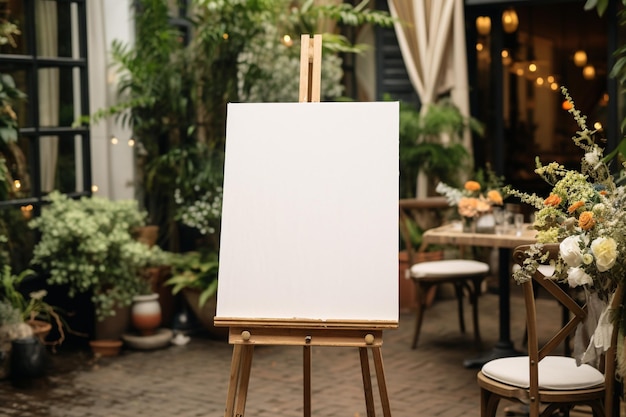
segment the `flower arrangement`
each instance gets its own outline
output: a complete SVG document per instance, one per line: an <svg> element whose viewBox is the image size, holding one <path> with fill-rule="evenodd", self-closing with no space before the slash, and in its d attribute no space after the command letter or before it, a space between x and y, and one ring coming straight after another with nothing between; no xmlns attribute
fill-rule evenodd
<svg viewBox="0 0 626 417"><path fill-rule="evenodd" d="M474 179L466 181L462 189L458 189L441 182L437 184L436 191L446 197L450 206L457 207L459 215L465 218L475 218L491 211L493 206L503 204L503 197L500 191L503 180L499 177L487 166L486 170L479 170L476 174Z"/></svg>
<svg viewBox="0 0 626 417"><path fill-rule="evenodd" d="M559 257L552 263L555 269L552 279L567 283L572 287L583 287L588 298L597 298L600 302L600 318L594 334L585 352L577 356L584 359L592 350L609 348L606 336L612 330L607 307L619 283L623 283L626 275L626 189L617 185L609 169L610 156L604 156L604 150L596 139L597 131L589 129L584 116L576 109L567 89L562 88L562 93L571 106L570 110L580 129L571 140L584 151L580 170L571 170L555 162L544 165L537 158L535 172L553 187L547 199L533 194L521 193L507 186L505 190L538 209L533 227L537 230L537 242L528 251L523 267L513 274L517 282L529 281L540 263L546 263L541 254L541 246L546 243L559 243ZM622 364L621 376L626 369L626 364ZM617 320L624 320L617 315L611 315Z"/></svg>
<svg viewBox="0 0 626 417"><path fill-rule="evenodd" d="M521 193L506 186L506 190L537 209L534 226L538 231L537 237L538 245L545 243L560 243L560 253L555 265L555 278L567 282L573 287L582 285L593 289L606 301L626 274L626 189L616 185L601 147L594 138L598 131L587 128L586 117L580 114L567 90L563 87L563 94L572 107L569 111L574 117L580 129L573 138L574 143L585 152L580 171L567 169L562 165L554 162L544 165L537 159L535 172L553 187L547 198ZM530 279L539 260L532 256L525 267L515 273L515 278L521 282Z"/></svg>

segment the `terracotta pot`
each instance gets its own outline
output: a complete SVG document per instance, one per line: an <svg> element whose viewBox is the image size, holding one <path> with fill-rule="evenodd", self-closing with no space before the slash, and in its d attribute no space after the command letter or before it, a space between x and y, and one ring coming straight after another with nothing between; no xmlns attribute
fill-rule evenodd
<svg viewBox="0 0 626 417"><path fill-rule="evenodd" d="M158 292L146 295L140 295L133 297L133 304L131 308L131 321L133 326L138 330L141 335L145 336L154 334L161 324L161 308L158 301L159 297Z"/></svg>
<svg viewBox="0 0 626 417"><path fill-rule="evenodd" d="M115 340L101 339L99 340L91 340L89 343L93 353L97 356L106 357L117 356L120 352L122 345L122 340Z"/></svg>
<svg viewBox="0 0 626 417"><path fill-rule="evenodd" d="M44 321L38 320L30 320L27 322L33 330L33 334L38 337L41 342L45 343L46 338L51 330L52 326L50 323Z"/></svg>
<svg viewBox="0 0 626 417"><path fill-rule="evenodd" d="M102 320L96 320L95 325L95 332L94 339L105 340L103 339L115 340L119 339L127 330L130 324L130 306L118 307L115 308L115 313L113 316L107 317Z"/></svg>

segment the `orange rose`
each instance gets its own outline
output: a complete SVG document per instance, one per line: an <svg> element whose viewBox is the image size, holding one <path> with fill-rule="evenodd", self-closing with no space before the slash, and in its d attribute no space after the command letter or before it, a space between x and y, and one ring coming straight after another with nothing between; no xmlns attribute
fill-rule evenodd
<svg viewBox="0 0 626 417"><path fill-rule="evenodd" d="M582 201L578 201L574 203L568 208L568 212L571 214L574 213L577 209L583 206L584 206L585 203Z"/></svg>
<svg viewBox="0 0 626 417"><path fill-rule="evenodd" d="M550 196L544 200L544 204L548 206L554 206L554 207L558 206L561 202L562 200L558 195L554 194L550 194Z"/></svg>
<svg viewBox="0 0 626 417"><path fill-rule="evenodd" d="M469 191L473 192L475 191L479 191L481 188L481 184L476 181L470 181L472 180L465 182L464 188Z"/></svg>
<svg viewBox="0 0 626 417"><path fill-rule="evenodd" d="M479 213L477 208L478 204L478 199L474 198L469 198L465 197L460 199L458 203L458 211L461 216L466 217L474 217Z"/></svg>
<svg viewBox="0 0 626 417"><path fill-rule="evenodd" d="M503 199L499 191L495 190L490 190L487 194L487 196L488 200L489 200L495 204L500 205L504 204L503 203Z"/></svg>
<svg viewBox="0 0 626 417"><path fill-rule="evenodd" d="M580 214L578 222L579 227L580 227L584 230L589 230L595 226L595 221L594 217L593 212L587 211L585 211Z"/></svg>

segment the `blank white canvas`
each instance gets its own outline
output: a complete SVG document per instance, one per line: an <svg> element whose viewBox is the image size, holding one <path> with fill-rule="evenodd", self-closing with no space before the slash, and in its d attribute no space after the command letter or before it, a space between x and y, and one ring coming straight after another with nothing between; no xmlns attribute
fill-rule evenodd
<svg viewBox="0 0 626 417"><path fill-rule="evenodd" d="M285 103L229 104L228 108L223 208L221 232L217 317L248 319L378 320L398 321L398 288L397 261L398 247L399 115L397 102L371 103Z"/></svg>

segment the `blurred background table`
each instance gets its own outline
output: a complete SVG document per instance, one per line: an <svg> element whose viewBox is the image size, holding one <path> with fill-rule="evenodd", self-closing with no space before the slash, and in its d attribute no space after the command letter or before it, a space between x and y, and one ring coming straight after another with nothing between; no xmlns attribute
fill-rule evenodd
<svg viewBox="0 0 626 417"><path fill-rule="evenodd" d="M499 248L498 272L499 311L499 339L495 346L489 351L477 358L464 360L464 366L468 368L476 368L493 359L503 357L512 356L520 354L515 349L510 334L510 283L511 273L510 268L511 250L520 245L536 243L536 231L532 229L530 224L525 224L520 235L516 233L514 229L502 234L490 233L479 233L463 232L461 223L451 223L439 227L427 230L423 236L422 247L424 248L430 245L454 245L477 246Z"/></svg>

